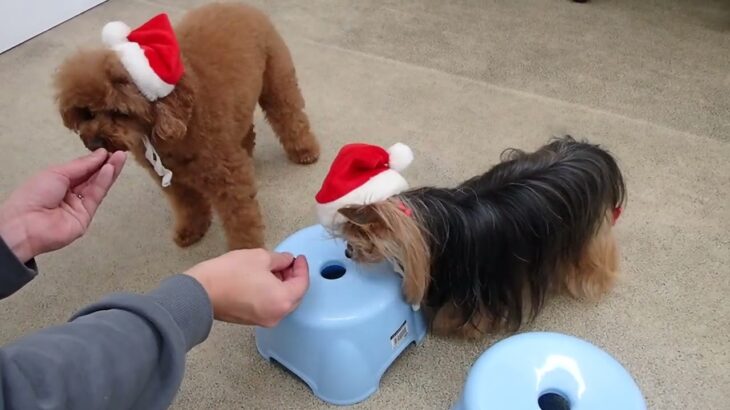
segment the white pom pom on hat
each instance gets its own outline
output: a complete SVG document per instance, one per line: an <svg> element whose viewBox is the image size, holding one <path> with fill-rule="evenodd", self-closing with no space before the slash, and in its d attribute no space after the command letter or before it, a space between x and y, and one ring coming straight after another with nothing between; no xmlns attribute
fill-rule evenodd
<svg viewBox="0 0 730 410"><path fill-rule="evenodd" d="M111 47L127 42L127 37L131 32L131 28L126 24L120 21L114 21L108 23L103 27L102 34L102 40L107 46Z"/></svg>
<svg viewBox="0 0 730 410"><path fill-rule="evenodd" d="M414 155L410 147L402 143L396 143L387 150L389 157L389 164L390 168L400 172L406 169L412 162L414 158Z"/></svg>

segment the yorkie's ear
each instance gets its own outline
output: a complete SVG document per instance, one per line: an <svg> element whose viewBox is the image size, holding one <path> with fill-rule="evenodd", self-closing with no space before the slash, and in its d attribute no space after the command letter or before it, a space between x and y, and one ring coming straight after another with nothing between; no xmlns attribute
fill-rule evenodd
<svg viewBox="0 0 730 410"><path fill-rule="evenodd" d="M339 209L338 211L345 219L354 224L360 226L367 226L382 223L382 218L375 208L375 205L364 205L360 206L350 206Z"/></svg>

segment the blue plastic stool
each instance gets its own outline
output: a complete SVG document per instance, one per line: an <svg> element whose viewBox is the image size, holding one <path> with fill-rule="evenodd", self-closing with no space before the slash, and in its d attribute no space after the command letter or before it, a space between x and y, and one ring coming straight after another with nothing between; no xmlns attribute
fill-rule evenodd
<svg viewBox="0 0 730 410"><path fill-rule="evenodd" d="M493 345L476 361L469 372L461 398L454 410L498 409L529 410L646 410L646 404L638 386L623 366L607 353L592 344L578 338L562 334L545 332L531 332L511 336Z"/></svg>
<svg viewBox="0 0 730 410"><path fill-rule="evenodd" d="M255 328L257 350L265 359L274 360L301 378L321 400L338 405L350 405L364 400L377 391L381 377L396 358L411 344L420 344L426 335L427 327L423 314L415 310L403 299L401 287L402 278L386 263L371 265L356 264L345 256L346 245L340 239L333 239L321 225L315 225L297 232L282 242L275 251L306 255L309 264L310 287L297 309L273 328Z"/></svg>

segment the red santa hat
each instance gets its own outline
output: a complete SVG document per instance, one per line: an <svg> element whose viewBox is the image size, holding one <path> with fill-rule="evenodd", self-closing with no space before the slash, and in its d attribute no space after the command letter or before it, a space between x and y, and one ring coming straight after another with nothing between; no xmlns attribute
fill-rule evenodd
<svg viewBox="0 0 730 410"><path fill-rule="evenodd" d="M107 23L102 30L102 39L105 44L116 52L125 68L140 91L148 100L153 101L166 96L171 93L184 72L177 40L167 14L162 13L154 17L138 28L133 30L124 23L118 21Z"/></svg>
<svg viewBox="0 0 730 410"><path fill-rule="evenodd" d="M413 153L409 147L401 143L397 143L386 150L382 147L359 143L344 145L333 162L320 190L315 197L317 204L317 213L319 221L323 226L330 228L334 225L343 221L342 217L337 211L344 206L353 205L362 205L382 201L407 189L409 183L399 174L410 165L413 159Z"/></svg>

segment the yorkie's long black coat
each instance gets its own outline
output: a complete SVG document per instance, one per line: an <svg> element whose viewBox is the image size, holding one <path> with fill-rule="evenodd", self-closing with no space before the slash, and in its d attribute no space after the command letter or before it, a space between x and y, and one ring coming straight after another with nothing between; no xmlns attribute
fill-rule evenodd
<svg viewBox="0 0 730 410"><path fill-rule="evenodd" d="M475 329L480 333L497 328L517 329L527 314L531 319L539 312L548 293L554 290L566 289L575 296L594 296L607 290L618 270L617 251L611 228L625 200L625 186L621 171L613 157L601 147L566 136L554 140L532 153L513 149L505 151L501 162L483 174L472 178L453 188L422 188L410 190L384 202L339 210L347 219L340 231L350 245L353 258L369 261L386 258L400 264L404 271L404 292L411 302L420 302L434 315L435 325L441 332L469 334Z"/></svg>

